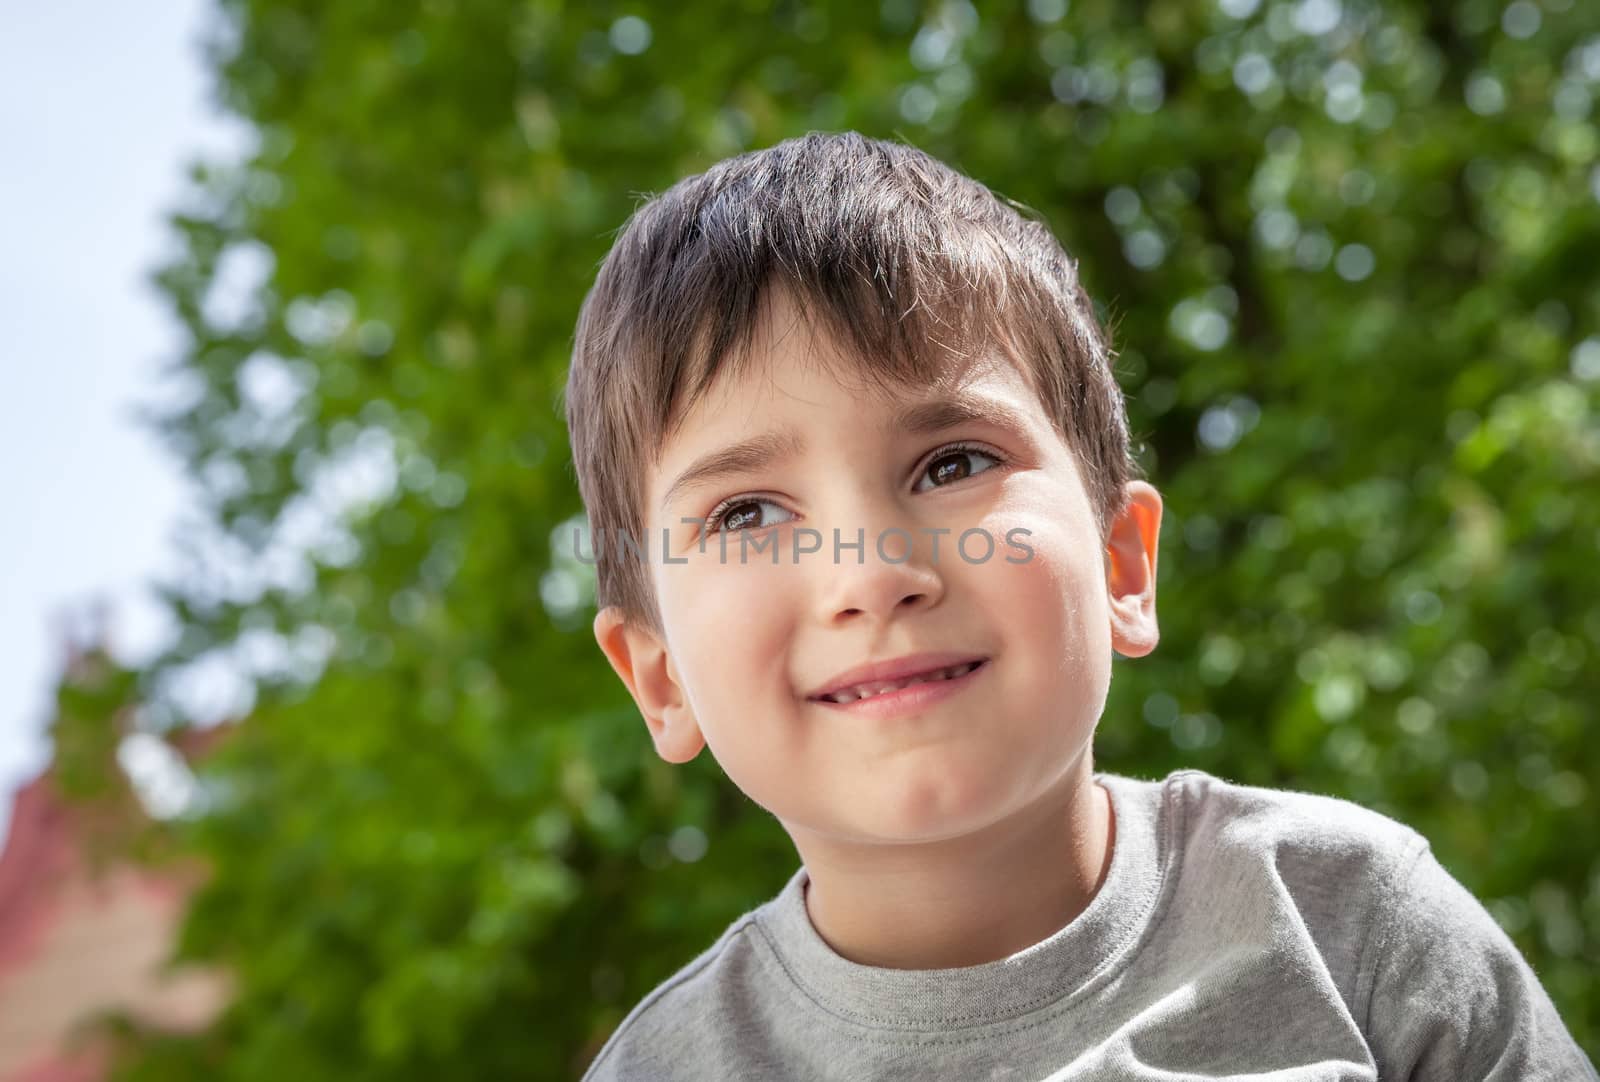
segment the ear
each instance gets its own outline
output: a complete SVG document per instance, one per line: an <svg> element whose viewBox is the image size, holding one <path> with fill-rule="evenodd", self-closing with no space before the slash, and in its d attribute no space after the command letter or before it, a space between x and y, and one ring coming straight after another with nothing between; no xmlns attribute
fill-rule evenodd
<svg viewBox="0 0 1600 1082"><path fill-rule="evenodd" d="M1113 522L1107 544L1107 579L1113 647L1117 653L1129 658L1146 656L1155 648L1159 639L1156 611L1156 580L1159 530L1163 504L1158 491L1146 482L1134 480L1127 483L1127 507Z"/></svg>
<svg viewBox="0 0 1600 1082"><path fill-rule="evenodd" d="M664 641L652 631L628 623L619 607L611 606L599 611L594 622L594 637L610 664L630 693L642 715L660 757L668 762L681 763L694 759L705 743Z"/></svg>

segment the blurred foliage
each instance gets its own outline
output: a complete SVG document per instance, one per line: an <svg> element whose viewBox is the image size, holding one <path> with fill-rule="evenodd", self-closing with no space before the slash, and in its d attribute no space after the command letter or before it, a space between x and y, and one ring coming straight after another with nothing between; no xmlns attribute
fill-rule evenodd
<svg viewBox="0 0 1600 1082"><path fill-rule="evenodd" d="M232 968L239 998L211 1030L193 1038L124 1032L123 1081L573 1077L632 1004L780 886L797 861L786 835L703 756L682 769L663 764L588 632L593 588L561 541L580 512L558 406L574 320L598 262L638 198L729 154L815 129L851 129L912 142L1040 212L1074 253L1112 323L1142 457L1168 508L1159 567L1164 644L1149 659L1119 662L1098 745L1099 768L1152 778L1188 764L1243 782L1343 795L1412 824L1515 938L1589 1054L1600 1053L1600 859L1596 844L1600 681L1600 177L1592 100L1600 87L1600 8L1586 1L1093 0L969 3L569 4L545 0L226 0L211 54L222 100L259 136L246 162L202 166L160 287L188 328L180 400L157 423L204 496L216 540L165 593L184 631L173 647L104 701L102 740L130 702L150 730L184 724L181 674L230 655L257 681L248 719L204 766L205 811L169 826L215 870L189 911L180 954ZM76 725L75 762L110 762Z"/></svg>

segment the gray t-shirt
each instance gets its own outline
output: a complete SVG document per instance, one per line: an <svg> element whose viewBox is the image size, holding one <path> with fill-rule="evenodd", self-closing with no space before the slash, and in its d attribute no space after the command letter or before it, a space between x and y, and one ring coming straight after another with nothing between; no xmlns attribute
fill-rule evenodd
<svg viewBox="0 0 1600 1082"><path fill-rule="evenodd" d="M835 953L810 924L802 894L807 872L802 865L776 897L734 922L712 946L634 1006L590 1066L585 1080L837 1079L1176 1080L1241 1076L1285 1082L1321 1080L1595 1080L1595 1067L1576 1045L1526 959L1482 905L1436 861L1424 836L1384 815L1335 797L1237 785L1197 770L1181 770L1158 781L1095 773L1111 795L1116 823L1112 865L1087 909L1049 938L1008 958L970 967L914 971L862 966Z"/></svg>

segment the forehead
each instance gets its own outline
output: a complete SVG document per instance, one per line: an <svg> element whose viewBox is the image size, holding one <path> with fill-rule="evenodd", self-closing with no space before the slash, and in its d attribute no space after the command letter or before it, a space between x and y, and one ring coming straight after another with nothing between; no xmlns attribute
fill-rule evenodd
<svg viewBox="0 0 1600 1082"><path fill-rule="evenodd" d="M823 332L811 329L790 310L779 309L755 335L742 365L725 367L708 391L684 413L664 443L649 485L651 505L660 511L709 484L807 454L826 442L867 430L889 435L929 436L965 425L979 425L1034 440L1043 439L1051 426L1020 367L997 348L970 359L951 356L925 379L899 380L877 376Z"/></svg>
<svg viewBox="0 0 1600 1082"><path fill-rule="evenodd" d="M694 442L695 432L741 423L729 410L750 409L761 403L821 390L840 390L882 416L885 427L906 403L934 399L973 384L1023 386L1036 401L1032 378L1006 349L997 345L968 357L934 343L913 371L897 375L891 366L862 358L819 320L808 319L787 289L776 287L766 291L746 349L734 349L709 385L697 397L686 391L674 409L658 449ZM690 387L704 379L704 360L685 381Z"/></svg>

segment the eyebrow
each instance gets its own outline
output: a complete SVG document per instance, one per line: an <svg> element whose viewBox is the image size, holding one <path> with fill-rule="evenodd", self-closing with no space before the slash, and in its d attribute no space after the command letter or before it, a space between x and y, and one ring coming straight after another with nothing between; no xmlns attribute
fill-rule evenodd
<svg viewBox="0 0 1600 1082"><path fill-rule="evenodd" d="M805 453L805 440L797 430L788 428L756 436L702 456L678 476L667 489L661 505L665 511L679 495L725 477L752 472ZM897 412L891 424L900 431L912 435L926 435L970 423L986 424L1024 435L1029 429L1028 423L1015 408L1006 403L958 389L933 400L911 404Z"/></svg>

